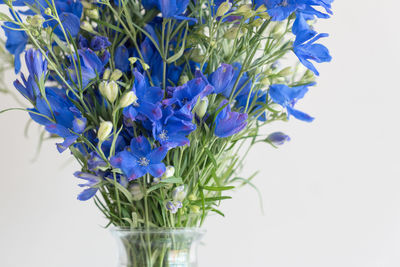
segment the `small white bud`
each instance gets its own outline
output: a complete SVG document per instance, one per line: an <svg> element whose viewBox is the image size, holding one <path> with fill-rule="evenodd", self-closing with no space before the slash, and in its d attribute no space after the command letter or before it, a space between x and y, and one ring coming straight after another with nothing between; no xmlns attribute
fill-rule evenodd
<svg viewBox="0 0 400 267"><path fill-rule="evenodd" d="M175 188L172 193L172 197L174 201L177 201L182 202L186 197L187 191L186 193L185 187L186 186L182 185Z"/></svg>
<svg viewBox="0 0 400 267"><path fill-rule="evenodd" d="M113 124L112 123L108 121L103 121L105 122L101 122L100 126L97 133L97 137L99 140L99 142L103 142L108 139L108 138L110 135L113 128Z"/></svg>
<svg viewBox="0 0 400 267"><path fill-rule="evenodd" d="M132 198L134 201L138 201L142 199L143 199L144 195L141 188L139 184L132 184L129 188L130 193L132 194Z"/></svg>
<svg viewBox="0 0 400 267"><path fill-rule="evenodd" d="M122 97L119 103L119 107L122 108L128 107L129 106L137 101L137 97L133 91L128 91L130 92L125 93Z"/></svg>
<svg viewBox="0 0 400 267"><path fill-rule="evenodd" d="M51 16L52 15L52 11L51 8L46 8L44 12L45 12L46 15Z"/></svg>
<svg viewBox="0 0 400 267"><path fill-rule="evenodd" d="M108 80L110 77L111 71L108 67L104 72L103 74L103 78L104 80Z"/></svg>
<svg viewBox="0 0 400 267"><path fill-rule="evenodd" d="M117 83L113 81L109 82L106 82L104 81L100 83L99 88L100 91L103 96L111 103L113 103L116 99L118 95L119 89L119 87Z"/></svg>
<svg viewBox="0 0 400 267"><path fill-rule="evenodd" d="M166 169L165 173L163 174L162 179L164 179L169 178L174 176L175 172L175 168L172 166L167 166Z"/></svg>
<svg viewBox="0 0 400 267"><path fill-rule="evenodd" d="M117 69L115 69L112 73L110 79L113 81L117 81L121 78L123 74L121 70Z"/></svg>
<svg viewBox="0 0 400 267"><path fill-rule="evenodd" d="M134 65L132 64L135 64L138 59L139 58L133 57L131 57L129 58L130 64Z"/></svg>
<svg viewBox="0 0 400 267"><path fill-rule="evenodd" d="M97 20L98 18L99 20L99 11L96 9L87 9L86 12L86 14L89 18Z"/></svg>
<svg viewBox="0 0 400 267"><path fill-rule="evenodd" d="M217 11L216 16L219 17L223 16L231 9L232 5L233 4L228 1L224 1L226 2L221 3Z"/></svg>
<svg viewBox="0 0 400 267"><path fill-rule="evenodd" d="M207 111L209 102L207 97L205 97L199 101L196 105L194 109L195 114L201 119L203 118Z"/></svg>
<svg viewBox="0 0 400 267"><path fill-rule="evenodd" d="M84 30L88 31L89 32L93 32L94 30L92 26L89 22L85 21L84 20L81 24L81 28Z"/></svg>

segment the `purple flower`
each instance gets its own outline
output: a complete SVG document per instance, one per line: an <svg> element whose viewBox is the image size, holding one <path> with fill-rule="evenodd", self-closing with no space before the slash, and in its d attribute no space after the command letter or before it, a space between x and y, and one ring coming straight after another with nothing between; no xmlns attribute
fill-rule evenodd
<svg viewBox="0 0 400 267"><path fill-rule="evenodd" d="M93 37L90 44L91 48L95 51L99 51L103 50L111 45L107 37L101 36L97 36Z"/></svg>
<svg viewBox="0 0 400 267"><path fill-rule="evenodd" d="M182 203L180 201L176 201L172 202L173 201L168 201L166 205L166 208L173 214L177 213L178 209L183 207Z"/></svg>
<svg viewBox="0 0 400 267"><path fill-rule="evenodd" d="M102 178L93 174L89 173L81 172L75 172L74 175L76 177L87 181L87 183L83 184L79 184L80 187L89 187L85 189L78 195L78 200L84 201L88 200L94 196L97 192L99 190L98 185L102 182Z"/></svg>
<svg viewBox="0 0 400 267"><path fill-rule="evenodd" d="M281 132L274 132L267 137L267 141L271 143L276 146L278 146L282 145L286 142L287 142L291 140L289 136Z"/></svg>
<svg viewBox="0 0 400 267"><path fill-rule="evenodd" d="M153 121L159 120L162 116L161 105L160 101L162 100L164 94L162 89L158 87L153 87L149 86L145 77L139 72L135 71L134 74L135 78L135 82L132 91L136 94L137 98L137 102L136 102L130 106L125 108L123 112L125 118L134 122L137 118L142 119L140 116L147 118Z"/></svg>
<svg viewBox="0 0 400 267"><path fill-rule="evenodd" d="M166 168L162 161L165 157L167 153L168 149L162 146L152 149L150 143L144 136L140 136L131 140L130 151L127 150L120 152L115 156L111 158L111 164L116 168L120 168L129 180L134 180L143 176L148 173L155 177L159 177L165 172Z"/></svg>
<svg viewBox="0 0 400 267"><path fill-rule="evenodd" d="M226 105L218 114L215 119L215 128L214 132L216 136L221 137L228 137L233 135L243 130L247 124L248 115L245 113L232 112L230 106L227 100L221 102L220 108Z"/></svg>
<svg viewBox="0 0 400 267"><path fill-rule="evenodd" d="M294 109L294 107L298 100L304 97L304 96L308 91L308 87L316 84L312 83L307 85L295 87L289 87L283 84L277 84L271 85L269 90L269 94L272 100L276 103L287 109L288 117L291 115L300 120L308 122L313 122L314 118L298 110Z"/></svg>

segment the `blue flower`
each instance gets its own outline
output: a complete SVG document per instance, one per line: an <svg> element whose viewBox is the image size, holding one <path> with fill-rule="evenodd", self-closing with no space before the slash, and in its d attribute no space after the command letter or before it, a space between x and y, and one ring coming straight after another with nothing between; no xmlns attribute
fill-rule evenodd
<svg viewBox="0 0 400 267"><path fill-rule="evenodd" d="M123 72L128 72L130 68L129 53L128 49L125 46L121 45L123 46L118 46L115 52L114 58L115 66L115 67Z"/></svg>
<svg viewBox="0 0 400 267"><path fill-rule="evenodd" d="M294 52L299 59L302 64L306 67L312 71L317 75L320 75L315 66L309 61L312 60L318 63L326 62L330 62L332 58L329 53L329 51L324 45L320 44L315 44L315 42L321 38L329 36L327 34L323 33L319 34L307 42L302 44L298 44L293 47Z"/></svg>
<svg viewBox="0 0 400 267"><path fill-rule="evenodd" d="M82 87L84 88L88 85L91 80L95 78L103 72L104 66L108 61L102 61L92 50L88 49L78 49L78 53L80 57L80 61L81 65L80 72L78 72L78 75L81 75L82 83ZM70 65L69 70L71 77L75 84L78 84L77 72L73 64Z"/></svg>
<svg viewBox="0 0 400 267"><path fill-rule="evenodd" d="M99 51L103 50L111 45L107 37L101 36L97 36L93 37L90 44L91 48L95 51Z"/></svg>
<svg viewBox="0 0 400 267"><path fill-rule="evenodd" d="M136 102L130 106L125 108L123 112L125 118L134 121L138 118L139 119L144 119L143 116L153 121L159 120L162 117L161 104L160 102L163 98L164 93L162 89L158 87L153 87L149 86L145 77L139 72L135 71L134 74L135 78L135 82L132 91L136 94L137 98Z"/></svg>
<svg viewBox="0 0 400 267"><path fill-rule="evenodd" d="M230 106L227 100L223 100L219 108L225 106L218 114L215 119L215 128L214 132L216 136L221 137L228 137L233 135L241 131L246 127L248 115L245 113L232 112Z"/></svg>
<svg viewBox="0 0 400 267"><path fill-rule="evenodd" d="M2 27L5 33L6 38L7 38L6 44L6 48L13 56L14 54L14 65L15 73L18 74L21 68L21 64L20 55L25 49L26 45L28 41L28 37L25 31L21 30L20 26L19 26L12 22L4 22L4 26L3 24Z"/></svg>
<svg viewBox="0 0 400 267"><path fill-rule="evenodd" d="M179 109L187 105L190 111L197 102L197 100L202 98L208 95L213 92L214 88L208 82L199 72L196 72L196 77L185 84L174 88L169 88L170 91L172 91L172 97L163 101L164 105L174 105Z"/></svg>
<svg viewBox="0 0 400 267"><path fill-rule="evenodd" d="M287 18L293 13L297 11L301 12L307 15L310 20L315 16L322 18L329 18L329 15L321 12L315 9L314 6L324 7L327 13L331 14L331 4L334 0L253 0L257 7L263 5L267 6L267 11L268 13L274 21L281 21Z"/></svg>
<svg viewBox="0 0 400 267"><path fill-rule="evenodd" d="M26 65L28 69L29 75L27 80L22 72L21 74L22 80L24 84L17 80L13 83L15 87L22 95L33 103L36 101L36 97L40 95L40 91L37 82L44 82L44 79L47 74L47 60L45 60L39 50L29 49L25 55L25 59Z"/></svg>
<svg viewBox="0 0 400 267"><path fill-rule="evenodd" d="M269 94L272 100L276 103L287 109L288 117L291 115L300 120L308 122L313 122L314 118L298 110L294 109L294 107L298 100L304 97L304 96L308 91L308 87L316 84L312 83L307 85L295 87L289 87L283 84L275 84L270 86L269 90Z"/></svg>
<svg viewBox="0 0 400 267"><path fill-rule="evenodd" d="M49 7L49 1L45 0L38 0L41 12L46 21L44 24L45 27L50 27L54 28L54 32L61 40L66 41L66 37L69 38L68 33L74 38L79 34L80 28L80 19L82 15L83 6L79 0L54 0L55 7L65 32L65 35L60 25L58 25L58 22L53 19L49 16L45 14L45 10Z"/></svg>
<svg viewBox="0 0 400 267"><path fill-rule="evenodd" d="M87 183L83 184L79 184L80 187L88 187L78 195L78 200L83 201L89 200L91 198L96 194L99 189L98 185L99 186L103 179L100 177L96 175L90 173L80 172L75 172L74 175L76 177L87 181Z"/></svg>
<svg viewBox="0 0 400 267"><path fill-rule="evenodd" d="M229 98L236 84L236 87L234 92L233 95L237 95L237 97L241 96L242 95L247 95L250 91L252 86L252 82L249 77L247 72L242 73L242 74L238 82L237 81L239 77L242 67L240 63L235 62L232 66L233 68L233 78L229 79L229 77L224 77L227 79L231 81L229 83L221 93L223 95L227 98ZM232 75L232 74L229 70L229 75Z"/></svg>
<svg viewBox="0 0 400 267"><path fill-rule="evenodd" d="M267 141L269 142L276 146L278 146L282 145L286 142L290 141L291 140L289 136L281 132L275 132L269 135L268 134Z"/></svg>
<svg viewBox="0 0 400 267"><path fill-rule="evenodd" d="M188 18L181 16L181 15L186 9L190 1L188 0L143 0L142 3L145 8L148 9L156 8L160 10L163 18L188 19Z"/></svg>
<svg viewBox="0 0 400 267"><path fill-rule="evenodd" d="M73 105L66 96L65 91L57 88L46 88L46 99L39 97L36 100L36 105L34 109L29 109L31 118L36 122L44 126L47 131L60 137L64 138L64 142L56 145L60 153L64 151L77 140L80 134L84 131L87 121L77 109ZM34 114L38 113L42 115Z"/></svg>
<svg viewBox="0 0 400 267"><path fill-rule="evenodd" d="M187 136L196 129L196 125L192 123L192 120L188 120L180 118L179 115L182 111L177 111L175 115L173 110L169 105L163 109L163 117L158 121L153 124L153 135L156 140L159 141L161 145L170 149L179 146L189 145L190 142Z"/></svg>
<svg viewBox="0 0 400 267"><path fill-rule="evenodd" d="M131 140L130 151L127 150L120 152L115 156L111 158L111 164L116 168L120 168L129 180L134 180L143 176L148 173L155 177L159 177L165 172L166 168L162 161L165 157L167 153L168 149L162 146L152 149L150 143L144 136L140 136Z"/></svg>
<svg viewBox="0 0 400 267"><path fill-rule="evenodd" d="M224 92L229 91L228 85L232 87L231 83L233 78L234 78L235 72L233 66L232 66L228 64L221 64L221 66L215 71L210 75L208 79L210 83L214 88L214 93L219 94Z"/></svg>

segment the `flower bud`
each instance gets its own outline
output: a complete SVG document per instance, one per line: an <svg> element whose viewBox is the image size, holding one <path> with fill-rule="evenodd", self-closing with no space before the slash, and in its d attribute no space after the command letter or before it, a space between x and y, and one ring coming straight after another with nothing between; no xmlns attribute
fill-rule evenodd
<svg viewBox="0 0 400 267"><path fill-rule="evenodd" d="M204 116L206 114L209 102L207 97L205 97L199 101L196 105L194 109L195 114L199 117L198 118L202 119Z"/></svg>
<svg viewBox="0 0 400 267"><path fill-rule="evenodd" d="M52 11L51 8L46 8L44 12L46 15L51 16L52 15Z"/></svg>
<svg viewBox="0 0 400 267"><path fill-rule="evenodd" d="M119 107L122 108L128 107L129 106L137 101L137 97L133 91L128 91L130 92L125 93L122 97L119 103Z"/></svg>
<svg viewBox="0 0 400 267"><path fill-rule="evenodd" d="M174 176L175 172L175 168L172 166L168 166L167 165L166 170L163 175L162 178L164 179L169 178Z"/></svg>
<svg viewBox="0 0 400 267"><path fill-rule="evenodd" d="M182 208L182 203L178 201L173 201L175 202L168 201L166 205L166 208L173 214L177 213L178 209L181 208Z"/></svg>
<svg viewBox="0 0 400 267"><path fill-rule="evenodd" d="M250 5L245 4L245 5L240 6L235 12L236 13L242 15L247 15L252 12L252 9Z"/></svg>
<svg viewBox="0 0 400 267"><path fill-rule="evenodd" d="M132 64L135 64L138 59L139 58L133 57L131 57L129 58L130 64L134 65Z"/></svg>
<svg viewBox="0 0 400 267"><path fill-rule="evenodd" d="M117 69L115 69L112 73L110 79L110 80L114 81L118 81L121 78L123 74L121 70Z"/></svg>
<svg viewBox="0 0 400 267"><path fill-rule="evenodd" d="M271 83L268 77L264 77L266 78L263 78L260 82L263 86L268 87Z"/></svg>
<svg viewBox="0 0 400 267"><path fill-rule="evenodd" d="M257 19L253 21L250 25L254 27L258 27L262 25L263 23L262 19Z"/></svg>
<svg viewBox="0 0 400 267"><path fill-rule="evenodd" d="M84 20L81 24L81 28L84 30L88 31L89 32L93 32L94 30L92 26L89 22L85 21Z"/></svg>
<svg viewBox="0 0 400 267"><path fill-rule="evenodd" d="M36 15L32 17L31 18L29 22L30 25L34 27L41 27L44 21L44 20L40 15Z"/></svg>
<svg viewBox="0 0 400 267"><path fill-rule="evenodd" d="M230 0L226 1L220 4L220 5L217 11L216 16L216 17L220 17L225 15L225 14L231 9L232 5L233 4L228 1Z"/></svg>
<svg viewBox="0 0 400 267"><path fill-rule="evenodd" d="M147 71L150 67L147 63L143 62L141 62L141 64L144 70Z"/></svg>
<svg viewBox="0 0 400 267"><path fill-rule="evenodd" d="M267 12L263 12L257 15L259 16L259 17L263 19L268 20L271 18L269 14Z"/></svg>
<svg viewBox="0 0 400 267"><path fill-rule="evenodd" d="M103 96L111 103L113 103L116 99L118 95L119 89L119 87L117 83L113 81L109 82L104 81L100 83L99 88L100 91Z"/></svg>
<svg viewBox="0 0 400 267"><path fill-rule="evenodd" d="M282 145L286 142L290 141L291 140L289 136L281 132L276 132L271 134L267 137L267 141L271 143L276 146L278 146Z"/></svg>
<svg viewBox="0 0 400 267"><path fill-rule="evenodd" d="M113 128L113 124L112 123L108 121L103 121L105 122L101 122L100 126L97 133L97 137L99 140L99 142L103 142L108 139L108 138L110 135Z"/></svg>
<svg viewBox="0 0 400 267"><path fill-rule="evenodd" d="M98 18L99 20L99 11L96 9L87 9L86 12L86 14L89 18L97 20Z"/></svg>
<svg viewBox="0 0 400 267"><path fill-rule="evenodd" d="M285 25L283 23L279 23L279 21L273 28L271 32L272 34L272 35L276 36L280 36L284 34L285 30Z"/></svg>
<svg viewBox="0 0 400 267"><path fill-rule="evenodd" d="M138 201L142 199L143 199L144 195L140 186L141 185L134 183L136 184L132 184L129 188L130 193L132 194L132 198L134 201Z"/></svg>
<svg viewBox="0 0 400 267"><path fill-rule="evenodd" d="M183 75L181 75L179 80L179 84L184 85L182 84L186 84L189 80L189 77L185 74Z"/></svg>
<svg viewBox="0 0 400 267"><path fill-rule="evenodd" d="M188 200L193 201L197 200L197 198L194 194L190 194L188 197Z"/></svg>
<svg viewBox="0 0 400 267"><path fill-rule="evenodd" d="M172 193L172 197L174 201L177 201L182 202L185 198L187 193L184 185L182 185L175 188Z"/></svg>
<svg viewBox="0 0 400 267"><path fill-rule="evenodd" d="M191 212L195 214L199 214L200 212L200 207L198 206L194 205L190 207Z"/></svg>
<svg viewBox="0 0 400 267"><path fill-rule="evenodd" d="M108 80L110 77L111 71L108 67L107 70L106 68L103 74L103 78L104 80Z"/></svg>

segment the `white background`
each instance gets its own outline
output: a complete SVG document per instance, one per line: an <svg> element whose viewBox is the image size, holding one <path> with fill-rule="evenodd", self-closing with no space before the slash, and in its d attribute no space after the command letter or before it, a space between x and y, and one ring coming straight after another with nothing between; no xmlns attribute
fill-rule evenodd
<svg viewBox="0 0 400 267"><path fill-rule="evenodd" d="M235 193L233 200L226 201L222 208L227 217L210 217L205 225L208 231L200 251L201 267L237 267L241 266L294 267L400 267L400 188L399 151L400 147L399 106L400 91L399 82L400 71L399 0L352 0L334 2L334 18L318 23L318 31L331 33L331 37L323 42L329 47L334 58L332 63L318 66L321 74L317 87L313 88L298 107L318 118L311 125L293 120L288 123L275 125L273 129L280 129L291 135L292 141L278 150L262 145L255 148L249 156L244 174L260 169L260 173L255 182L262 192L265 214L261 214L257 195L253 189L245 188ZM78 168L72 160L69 164L67 153L59 155L53 143L45 143L39 156L35 155L38 133L36 126L31 128L28 140L22 136L28 115L19 111L0 115L0 164L1 168L0 189L0 266L5 267L73 267L88 266L105 267L116 266L116 247L108 231L100 227L106 223L91 201L83 203L76 200L78 182L71 174ZM0 109L16 106L12 98L0 95ZM17 77L10 75L10 82Z"/></svg>

